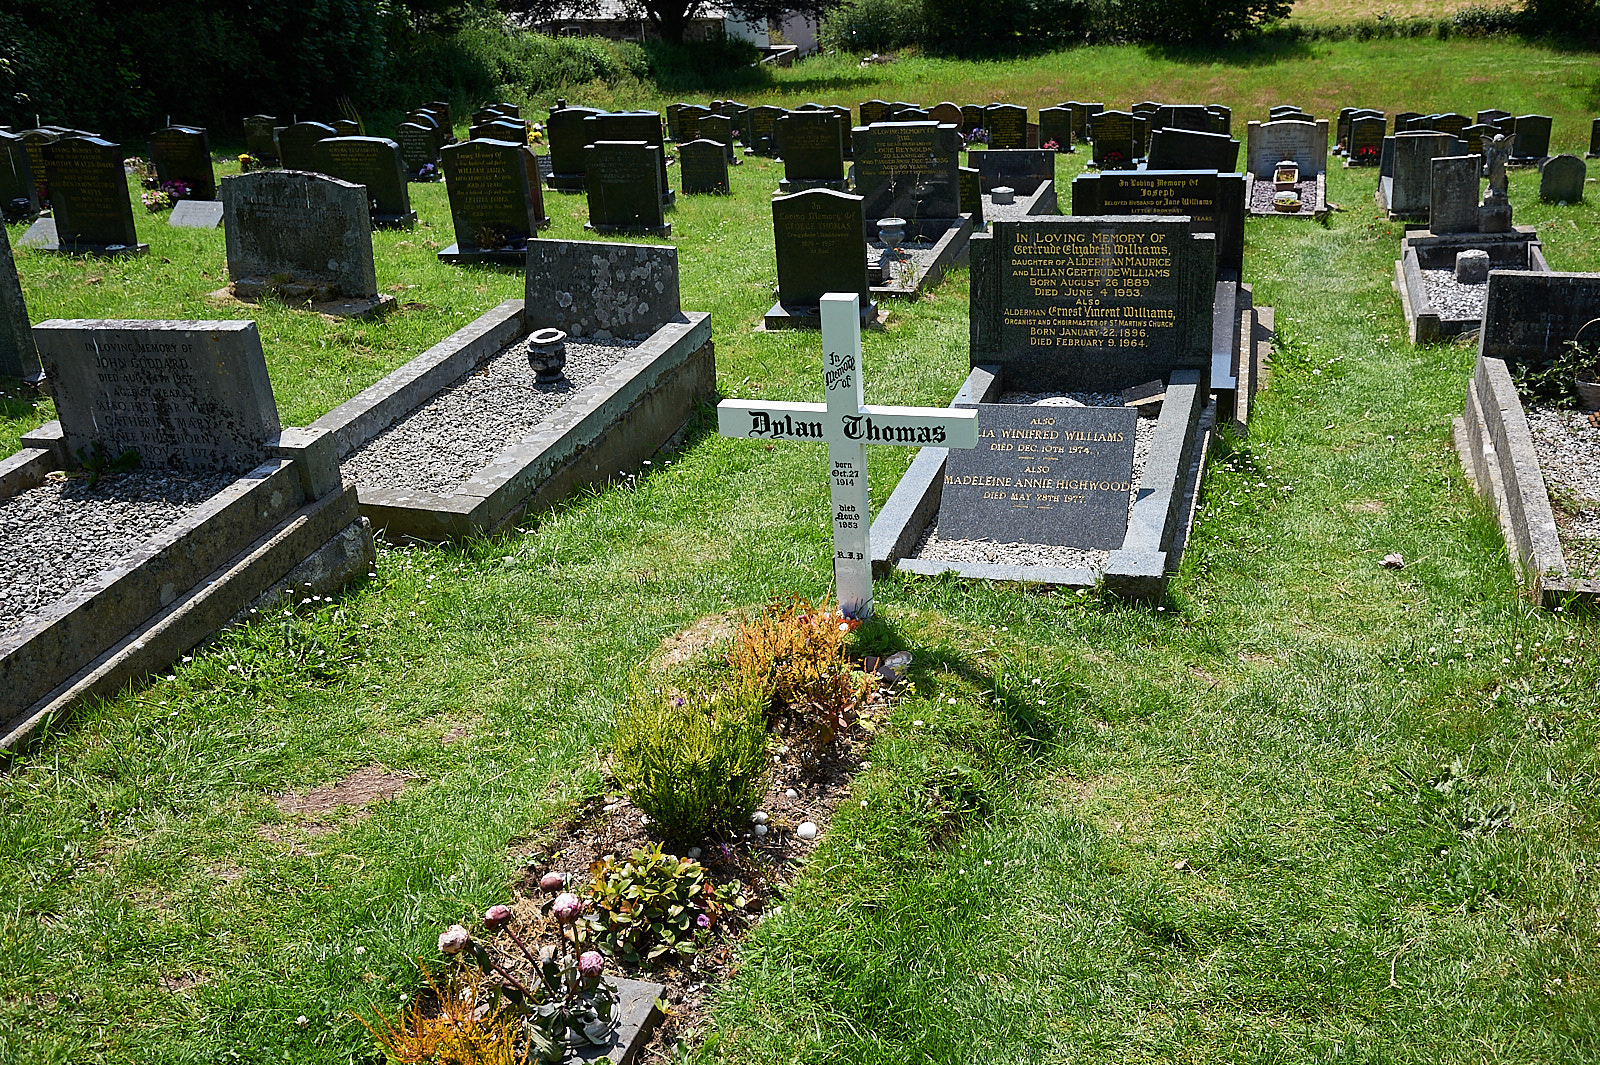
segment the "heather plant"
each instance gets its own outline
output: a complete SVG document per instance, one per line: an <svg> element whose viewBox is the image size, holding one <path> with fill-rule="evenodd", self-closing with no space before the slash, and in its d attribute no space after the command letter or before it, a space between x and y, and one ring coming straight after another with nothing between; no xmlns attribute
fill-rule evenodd
<svg viewBox="0 0 1600 1065"><path fill-rule="evenodd" d="M876 677L853 668L847 653L848 636L860 623L843 616L826 601L817 607L798 597L787 604L771 604L759 617L741 624L728 657L736 683L750 690L770 690L769 719L783 726L791 743L797 743L814 755L829 747L850 716L859 711L878 687Z"/></svg>
<svg viewBox="0 0 1600 1065"><path fill-rule="evenodd" d="M766 789L769 773L763 689L738 687L679 695L637 686L628 707L620 716L615 731L615 775L622 788L663 834L672 839L696 839L719 825L741 822L755 809Z"/></svg>

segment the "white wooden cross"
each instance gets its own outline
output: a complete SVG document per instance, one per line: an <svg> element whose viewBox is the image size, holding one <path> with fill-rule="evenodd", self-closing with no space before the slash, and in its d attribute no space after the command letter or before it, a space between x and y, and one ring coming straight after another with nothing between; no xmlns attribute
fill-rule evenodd
<svg viewBox="0 0 1600 1065"><path fill-rule="evenodd" d="M865 445L869 443L972 449L978 443L976 410L865 405L863 386L859 294L824 294L820 303L826 403L770 402L724 400L717 406L720 436L823 443L828 445L834 537L834 566L838 605L844 616L863 618L872 616L872 589Z"/></svg>

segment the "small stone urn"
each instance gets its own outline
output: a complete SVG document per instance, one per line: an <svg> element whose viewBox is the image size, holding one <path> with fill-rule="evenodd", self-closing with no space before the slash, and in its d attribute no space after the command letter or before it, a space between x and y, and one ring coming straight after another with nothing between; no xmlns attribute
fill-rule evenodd
<svg viewBox="0 0 1600 1065"><path fill-rule="evenodd" d="M536 382L542 384L554 383L563 379L563 369L566 363L566 333L556 328L546 328L535 332L528 337L528 359L530 367L534 372Z"/></svg>
<svg viewBox="0 0 1600 1065"><path fill-rule="evenodd" d="M878 233L880 241L887 247L882 267L885 283L892 279L893 265L898 256L898 247L904 239L906 230L906 220L896 217L889 217L878 220Z"/></svg>

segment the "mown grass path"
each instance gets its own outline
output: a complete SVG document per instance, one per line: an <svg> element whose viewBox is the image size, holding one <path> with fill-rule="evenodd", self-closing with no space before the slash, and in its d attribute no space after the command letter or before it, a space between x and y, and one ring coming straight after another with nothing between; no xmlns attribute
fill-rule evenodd
<svg viewBox="0 0 1600 1065"><path fill-rule="evenodd" d="M1249 438L1219 452L1196 535L1165 610L940 579L882 582L883 638L916 653L913 684L805 876L748 941L739 971L717 994L715 1054L744 1061L1589 1061L1600 1051L1594 851L1600 787L1596 620L1538 610L1517 595L1496 529L1464 484L1446 427L1463 402L1470 348L1409 348L1389 279L1400 227L1377 219L1370 171L1334 172L1331 226L1252 221L1245 269L1259 302L1277 308L1279 354ZM155 683L81 716L0 783L0 1061L363 1061L369 1045L348 1011L396 1005L441 927L503 898L526 840L600 787L611 713L658 642L706 614L827 589L823 450L717 439L703 424L685 449L621 486L586 495L512 536L457 548L387 551L367 585L235 631ZM428 228L378 238L380 284L419 305L380 325L332 325L285 310L257 311L286 422L308 420L521 286L516 273L439 268L426 242L448 243L442 188L415 189ZM723 394L817 399L815 338L750 333L774 282L767 196L777 168L755 160L734 171L735 197L681 200L675 219L686 307L712 311ZM128 265L18 257L35 316L233 316L204 302L221 277L221 234L180 234L140 219L153 255ZM966 370L966 279L959 272L865 341L872 402L945 403ZM314 822L282 815L270 799L376 765L411 778L395 800ZM1556 269L1597 269L1596 209L1535 206L1536 176L1514 176L1518 221L1537 224ZM1459 108L1527 92L1500 44L1410 54L1444 72L1502 64ZM1064 80L1062 96L1141 99L1146 58L1127 52L1127 79ZM1007 67L978 66L966 92L902 84L889 97L998 96ZM873 499L881 504L910 456L872 455ZM581 201L551 196L557 236L581 234ZM49 411L16 401L6 412L10 440ZM852 83L796 93L852 101L879 93ZM1050 78L1094 50L1028 68ZM1559 115L1590 106L1568 85ZM1377 566L1388 551L1408 559L1400 572Z"/></svg>

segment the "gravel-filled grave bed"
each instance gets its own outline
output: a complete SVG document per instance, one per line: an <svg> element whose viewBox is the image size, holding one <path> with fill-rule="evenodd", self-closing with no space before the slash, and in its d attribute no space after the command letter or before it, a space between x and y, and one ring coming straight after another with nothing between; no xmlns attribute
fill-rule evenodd
<svg viewBox="0 0 1600 1065"><path fill-rule="evenodd" d="M1300 208L1296 211L1278 211L1274 206L1274 198L1277 192L1274 181L1268 179L1257 179L1252 186L1250 211L1263 214L1276 214L1290 217L1315 214L1322 206L1317 202L1318 180L1315 176L1303 178L1295 185L1294 190L1301 197Z"/></svg>
<svg viewBox="0 0 1600 1065"><path fill-rule="evenodd" d="M0 558L0 636L8 635L24 621L88 581L150 539L158 531L187 514L237 480L232 473L190 474L158 470L138 470L103 476L91 487L83 476L52 475L46 483L0 501L0 537L7 546Z"/></svg>
<svg viewBox="0 0 1600 1065"><path fill-rule="evenodd" d="M988 541L940 539L936 518L910 557L951 562L979 562L1103 570L1109 558L1109 551L1015 542L1003 543ZM1005 392L997 402L1041 406L1125 406L1120 394L1083 392L1054 394L1019 392ZM1130 516L1157 427L1156 418L1139 417L1136 430L1132 485L1129 494Z"/></svg>
<svg viewBox="0 0 1600 1065"><path fill-rule="evenodd" d="M563 407L574 394L597 382L641 344L633 341L567 340L564 379L548 384L537 383L527 360L528 338L522 338L487 358L475 370L444 389L344 459L340 468L350 482L448 495L488 465L501 450L531 434L541 422Z"/></svg>
<svg viewBox="0 0 1600 1065"><path fill-rule="evenodd" d="M1486 306L1488 290L1487 281L1479 283L1463 283L1456 281L1453 269L1420 269L1428 301L1444 320L1458 321L1481 320Z"/></svg>
<svg viewBox="0 0 1600 1065"><path fill-rule="evenodd" d="M1525 410L1534 446L1547 487L1570 577L1576 580L1600 580L1600 423L1600 414L1530 406Z"/></svg>

